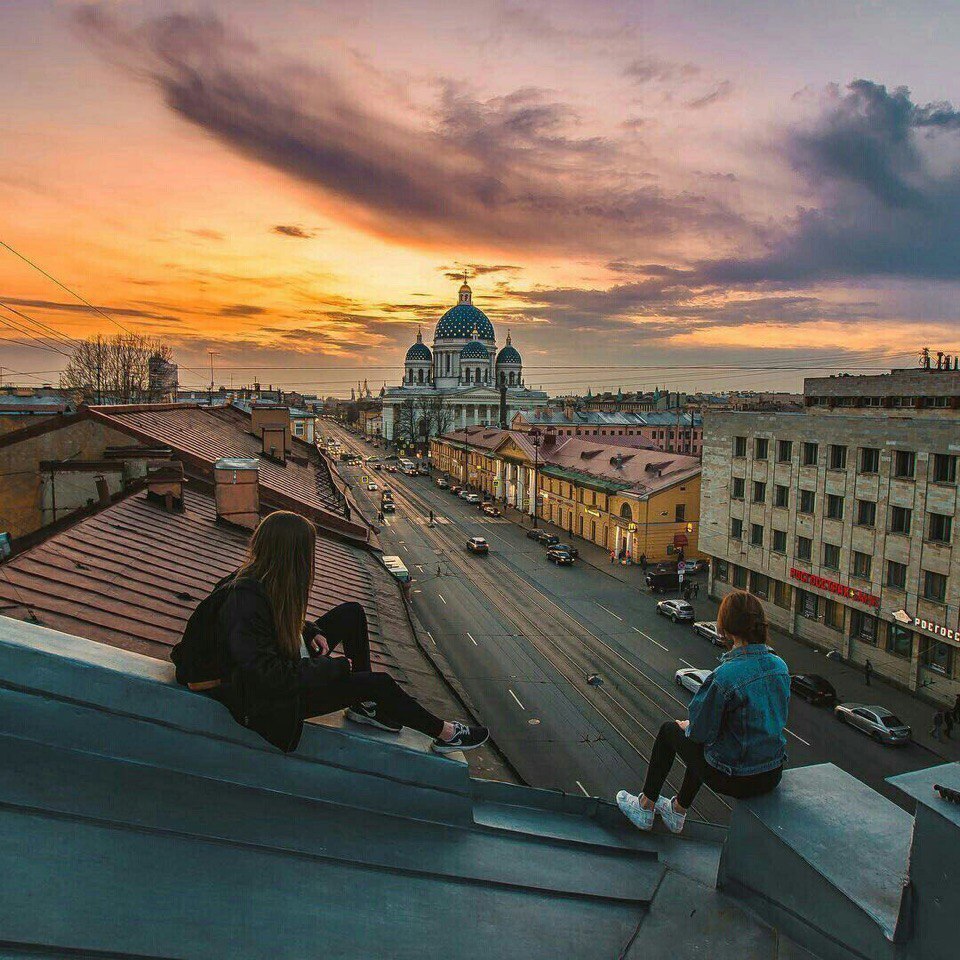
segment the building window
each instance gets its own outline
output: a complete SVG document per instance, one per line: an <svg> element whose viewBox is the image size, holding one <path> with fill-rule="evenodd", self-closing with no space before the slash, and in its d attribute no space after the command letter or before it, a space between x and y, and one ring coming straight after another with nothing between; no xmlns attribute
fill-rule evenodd
<svg viewBox="0 0 960 960"><path fill-rule="evenodd" d="M952 674L953 658L953 648L947 644L929 637L922 637L920 647L920 661L923 666L934 671L948 676Z"/></svg>
<svg viewBox="0 0 960 960"><path fill-rule="evenodd" d="M855 551L853 553L852 572L854 576L863 579L869 579L871 575L872 559L871 555L863 552Z"/></svg>
<svg viewBox="0 0 960 960"><path fill-rule="evenodd" d="M747 440L746 436L738 436L734 438L734 457L746 457Z"/></svg>
<svg viewBox="0 0 960 960"><path fill-rule="evenodd" d="M772 551L781 554L786 554L787 535L786 531L773 529L772 547Z"/></svg>
<svg viewBox="0 0 960 960"><path fill-rule="evenodd" d="M714 579L717 581L726 583L728 580L729 573L727 561L722 559L715 559L713 562L713 567Z"/></svg>
<svg viewBox="0 0 960 960"><path fill-rule="evenodd" d="M744 496L745 482L744 478L734 477L732 481L732 489L731 498L737 500L743 500Z"/></svg>
<svg viewBox="0 0 960 960"><path fill-rule="evenodd" d="M865 500L857 500L857 524L861 526L870 527L874 527L876 519L876 502Z"/></svg>
<svg viewBox="0 0 960 960"><path fill-rule="evenodd" d="M753 486L753 503L765 503L766 487L766 483L761 481L754 481Z"/></svg>
<svg viewBox="0 0 960 960"><path fill-rule="evenodd" d="M890 533L909 535L912 521L912 511L910 508L895 506L891 508L890 525Z"/></svg>
<svg viewBox="0 0 960 960"><path fill-rule="evenodd" d="M901 658L908 659L912 658L913 640L914 634L901 625L894 623L887 623L887 640L886 647L887 651Z"/></svg>
<svg viewBox="0 0 960 960"><path fill-rule="evenodd" d="M767 438L755 438L755 446L754 459L759 460L767 460L768 456L769 442Z"/></svg>
<svg viewBox="0 0 960 960"><path fill-rule="evenodd" d="M800 490L800 498L799 513L810 514L814 513L816 497L815 492L811 490Z"/></svg>
<svg viewBox="0 0 960 960"><path fill-rule="evenodd" d="M790 609L792 600L792 588L790 584L780 581L774 581L774 603L779 607L786 609Z"/></svg>
<svg viewBox="0 0 960 960"><path fill-rule="evenodd" d="M785 508L789 506L789 487L781 484L776 484L775 489L774 506Z"/></svg>
<svg viewBox="0 0 960 960"><path fill-rule="evenodd" d="M823 566L828 569L834 570L838 570L840 565L840 546L835 544L827 543L823 543Z"/></svg>
<svg viewBox="0 0 960 960"><path fill-rule="evenodd" d="M733 585L738 588L745 589L747 585L747 569L738 565L733 565Z"/></svg>
<svg viewBox="0 0 960 960"><path fill-rule="evenodd" d="M847 447L843 445L838 445L834 444L830 446L830 469L839 470L845 470L847 461Z"/></svg>
<svg viewBox="0 0 960 960"><path fill-rule="evenodd" d="M797 609L799 614L805 618L813 620L818 619L818 613L819 599L816 595L809 592L797 589Z"/></svg>
<svg viewBox="0 0 960 960"><path fill-rule="evenodd" d="M943 483L955 484L957 479L957 456L953 455L935 454L933 458L933 481Z"/></svg>
<svg viewBox="0 0 960 960"><path fill-rule="evenodd" d="M768 599L769 594L770 578L766 575L755 571L750 573L750 592L763 599Z"/></svg>
<svg viewBox="0 0 960 960"><path fill-rule="evenodd" d="M839 520L843 520L844 504L844 497L834 494L827 494L827 517L830 519Z"/></svg>
<svg viewBox="0 0 960 960"><path fill-rule="evenodd" d="M812 539L798 535L796 546L796 555L798 559L808 561L812 560Z"/></svg>
<svg viewBox="0 0 960 960"><path fill-rule="evenodd" d="M824 624L833 629L839 631L843 630L845 617L843 605L833 600L824 600Z"/></svg>
<svg viewBox="0 0 960 960"><path fill-rule="evenodd" d="M860 449L860 473L867 474L875 474L879 472L880 454L880 450L876 448L865 447Z"/></svg>
<svg viewBox="0 0 960 960"><path fill-rule="evenodd" d="M819 448L817 443L813 442L804 442L802 449L802 464L805 466L816 466L818 461L818 456Z"/></svg>
<svg viewBox="0 0 960 960"><path fill-rule="evenodd" d="M907 565L891 560L887 560L887 573L886 582L889 587L901 590L905 590L907 569Z"/></svg>
<svg viewBox="0 0 960 960"><path fill-rule="evenodd" d="M777 444L777 462L784 463L790 463L792 456L792 441L786 440L780 440Z"/></svg>
<svg viewBox="0 0 960 960"><path fill-rule="evenodd" d="M923 597L928 600L940 603L944 603L946 598L947 577L942 574L924 570L923 573Z"/></svg>
<svg viewBox="0 0 960 960"><path fill-rule="evenodd" d="M675 522L679 523L685 521L685 504L676 504L675 509Z"/></svg>
<svg viewBox="0 0 960 960"><path fill-rule="evenodd" d="M916 454L912 451L896 451L894 461L894 477L905 479L910 479L915 476L916 458Z"/></svg>
<svg viewBox="0 0 960 960"><path fill-rule="evenodd" d="M734 540L742 540L743 523L741 519L737 518L731 518L731 526L730 537Z"/></svg>
<svg viewBox="0 0 960 960"><path fill-rule="evenodd" d="M950 543L952 531L952 516L935 513L928 514L928 525L927 538L931 541L941 543Z"/></svg>
<svg viewBox="0 0 960 960"><path fill-rule="evenodd" d="M751 526L751 545L758 546L763 546L763 525L754 523Z"/></svg>
<svg viewBox="0 0 960 960"><path fill-rule="evenodd" d="M851 611L850 624L850 636L856 640L876 646L877 642L877 618L856 609Z"/></svg>

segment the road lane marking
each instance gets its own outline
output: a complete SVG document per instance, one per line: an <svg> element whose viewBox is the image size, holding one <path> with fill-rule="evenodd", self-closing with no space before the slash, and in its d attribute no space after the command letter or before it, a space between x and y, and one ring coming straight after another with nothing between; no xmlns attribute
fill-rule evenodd
<svg viewBox="0 0 960 960"><path fill-rule="evenodd" d="M668 648L664 645L658 641L642 631L635 627L630 627L635 631L647 640L653 643L665 651L669 652Z"/></svg>
<svg viewBox="0 0 960 960"><path fill-rule="evenodd" d="M585 796L589 797L590 795L589 793L580 781L576 779L575 784L578 786Z"/></svg>
<svg viewBox="0 0 960 960"><path fill-rule="evenodd" d="M430 630L429 629L426 631L431 641L436 646L436 642Z"/></svg>
<svg viewBox="0 0 960 960"><path fill-rule="evenodd" d="M685 659L681 657L679 658L679 662L680 662L686 665L686 666L690 668L695 669L692 664L685 660Z"/></svg>
<svg viewBox="0 0 960 960"><path fill-rule="evenodd" d="M420 564L415 564L415 565L419 572L423 573L423 566Z"/></svg>
<svg viewBox="0 0 960 960"><path fill-rule="evenodd" d="M524 706L512 689L508 689L508 691L511 696L520 707L521 709L525 710Z"/></svg>
<svg viewBox="0 0 960 960"><path fill-rule="evenodd" d="M622 622L623 618L602 604L597 601L594 601L600 608L604 610L612 616Z"/></svg>
<svg viewBox="0 0 960 960"><path fill-rule="evenodd" d="M439 599L446 604L447 602L443 596L443 595L438 593Z"/></svg>
<svg viewBox="0 0 960 960"><path fill-rule="evenodd" d="M478 645L477 642L471 634L471 633L467 632L466 634L467 636L473 643L476 647Z"/></svg>
<svg viewBox="0 0 960 960"><path fill-rule="evenodd" d="M809 742L792 731L785 727L785 732L789 734L807 746L812 746Z"/></svg>

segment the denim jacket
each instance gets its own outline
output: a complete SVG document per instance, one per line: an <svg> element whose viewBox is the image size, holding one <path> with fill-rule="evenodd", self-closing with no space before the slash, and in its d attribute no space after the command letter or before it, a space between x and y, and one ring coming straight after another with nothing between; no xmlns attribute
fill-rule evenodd
<svg viewBox="0 0 960 960"><path fill-rule="evenodd" d="M770 771L782 765L786 758L784 728L787 722L790 691L790 678L786 663L761 644L751 644L730 650L722 656L721 663L705 681L690 703L687 736L704 745L704 757L711 767L731 776L748 776Z"/></svg>

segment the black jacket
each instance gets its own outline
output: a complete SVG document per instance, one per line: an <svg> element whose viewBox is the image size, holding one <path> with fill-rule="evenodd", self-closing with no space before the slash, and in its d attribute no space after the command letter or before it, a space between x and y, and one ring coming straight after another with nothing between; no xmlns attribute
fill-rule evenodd
<svg viewBox="0 0 960 960"><path fill-rule="evenodd" d="M200 604L189 621L182 640L173 651L172 658L177 667L177 681L184 684L194 684L219 678L221 685L208 692L226 706L236 720L285 752L295 750L300 740L303 722L302 699L312 690L321 689L346 676L351 668L347 659L321 656L291 659L280 653L271 602L260 582L252 578L236 579L231 577L217 585L213 593ZM304 630L308 637L317 634L312 624Z"/></svg>

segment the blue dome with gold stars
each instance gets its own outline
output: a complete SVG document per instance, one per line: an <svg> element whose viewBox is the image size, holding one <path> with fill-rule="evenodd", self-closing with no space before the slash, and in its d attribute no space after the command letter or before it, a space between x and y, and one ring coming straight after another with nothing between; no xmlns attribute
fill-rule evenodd
<svg viewBox="0 0 960 960"><path fill-rule="evenodd" d="M460 360L478 360L489 361L489 353L485 345L477 340L473 340L464 346L460 352Z"/></svg>
<svg viewBox="0 0 960 960"><path fill-rule="evenodd" d="M406 362L417 361L432 362L432 355L430 350L422 340L422 332L418 330L417 340L408 350L405 358Z"/></svg>
<svg viewBox="0 0 960 960"><path fill-rule="evenodd" d="M505 345L499 352L496 359L496 364L522 364L521 354L512 345L510 332L508 331Z"/></svg>
<svg viewBox="0 0 960 960"><path fill-rule="evenodd" d="M472 338L489 341L495 341L494 328L485 314L472 304L472 292L465 279L459 291L459 303L446 312L438 323L435 332L435 339L458 338Z"/></svg>

